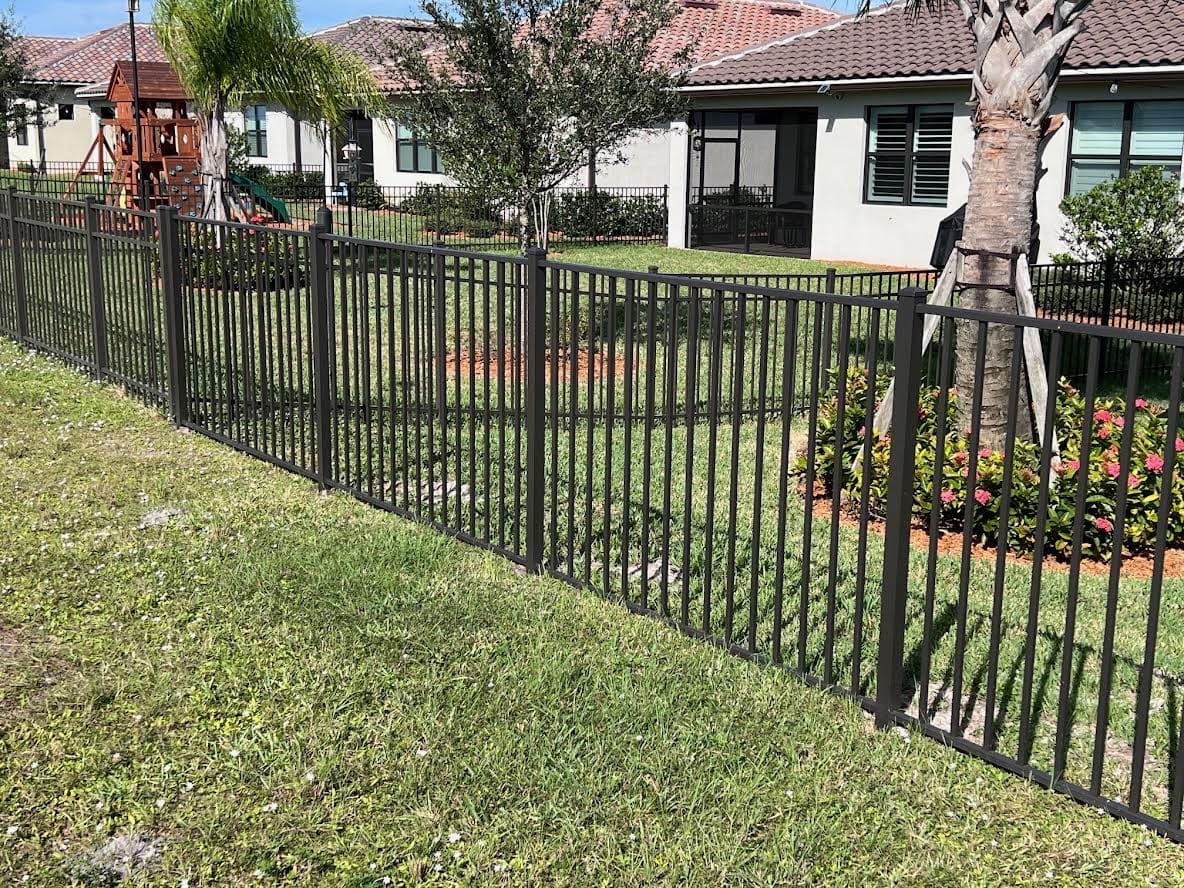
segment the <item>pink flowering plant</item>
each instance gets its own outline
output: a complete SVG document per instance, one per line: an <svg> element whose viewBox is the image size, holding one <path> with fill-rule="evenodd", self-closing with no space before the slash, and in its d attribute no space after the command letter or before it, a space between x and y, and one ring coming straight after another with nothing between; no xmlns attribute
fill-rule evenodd
<svg viewBox="0 0 1184 888"><path fill-rule="evenodd" d="M1044 542L1044 551L1064 558L1072 554L1074 522L1081 472L1086 470L1081 548L1088 557L1107 559L1112 555L1120 486L1127 488L1122 545L1126 553L1147 552L1156 544L1161 496L1171 497L1166 539L1169 545L1184 544L1184 437L1168 442L1166 410L1141 397L1132 404L1130 469L1124 473L1120 453L1128 411L1122 399L1096 398L1090 420L1089 451L1083 452L1084 396L1065 380L1058 385L1055 420L1061 460L1047 469L1050 480ZM969 520L975 541L995 547L1005 535L1008 549L1029 554L1035 549L1041 489L1041 451L1037 444L1018 440L1013 447L1010 501L1005 529L999 527L1007 460L1005 453L981 446L972 454L969 430L957 427L957 391L949 391L944 438L939 439L939 392L935 389L923 390L918 412L918 442L913 502L914 516L927 523L936 497L941 527L960 532ZM852 502L859 503L866 496L872 511L882 513L886 500L891 435L873 435L866 464L852 465L858 453L864 452L869 384L867 371L853 369L847 379L841 458L843 488ZM837 394L819 408L815 478L827 492L834 493L837 431L839 420ZM884 397L890 379L882 376L876 380L873 407ZM1169 479L1163 475L1169 455L1177 463ZM798 457L797 468L802 473L807 467L805 454Z"/></svg>

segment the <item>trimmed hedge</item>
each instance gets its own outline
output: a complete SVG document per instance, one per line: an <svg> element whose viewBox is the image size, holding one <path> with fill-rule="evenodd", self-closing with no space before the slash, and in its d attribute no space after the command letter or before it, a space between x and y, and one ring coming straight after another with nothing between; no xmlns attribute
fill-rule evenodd
<svg viewBox="0 0 1184 888"><path fill-rule="evenodd" d="M608 238L627 237L655 237L665 233L667 222L667 210L664 198L656 195L622 196L606 192L584 192L562 194L555 200L551 215L551 229L567 238L602 237Z"/></svg>

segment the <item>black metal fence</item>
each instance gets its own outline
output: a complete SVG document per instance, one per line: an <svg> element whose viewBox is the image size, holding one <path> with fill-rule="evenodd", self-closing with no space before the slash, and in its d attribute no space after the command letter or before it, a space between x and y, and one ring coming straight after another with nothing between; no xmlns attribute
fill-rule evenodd
<svg viewBox="0 0 1184 888"><path fill-rule="evenodd" d="M1184 337L1173 333L928 306L920 289L855 294L855 278L813 290L565 264L536 251L524 257L352 238L331 230L325 213L309 230L204 222L9 193L0 200L0 331L28 346L52 353L167 409L174 421L314 480L615 600L737 654L772 663L857 700L883 725L904 724L1017 773L1182 840L1184 632L1181 627L1184 484L1177 472ZM1044 338L1050 377L1059 379L1070 339L1083 337L1091 359L1082 389L1055 385L1033 406L1019 344L1030 330ZM1122 384L1108 385L1099 359L1105 347L1126 353ZM896 376L890 435L875 422L888 374ZM926 318L937 319L937 346L923 358L920 339ZM1145 358L1155 348L1171 355L1167 377L1149 370Z"/></svg>
<svg viewBox="0 0 1184 888"><path fill-rule="evenodd" d="M278 184L271 193L286 204L294 219L310 225L321 206L331 206L339 218L342 230L351 236L406 244L436 244L484 250L518 249L517 220L484 197L465 188L444 185L382 186L373 182L345 183L335 186ZM552 243L569 245L600 244L634 245L665 242L667 227L667 187L557 188L554 193L549 216Z"/></svg>

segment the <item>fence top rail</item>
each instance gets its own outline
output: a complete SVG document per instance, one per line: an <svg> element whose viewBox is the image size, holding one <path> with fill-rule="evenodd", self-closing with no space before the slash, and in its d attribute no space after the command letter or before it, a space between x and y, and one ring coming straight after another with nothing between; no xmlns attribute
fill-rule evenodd
<svg viewBox="0 0 1184 888"><path fill-rule="evenodd" d="M308 237L308 231L296 228L277 228L266 223L244 223L227 220L211 220L188 214L177 214L178 222L196 227L204 226L229 230L239 230L251 233L271 233L278 232L285 235L292 235L302 237Z"/></svg>
<svg viewBox="0 0 1184 888"><path fill-rule="evenodd" d="M412 244L380 240L351 237L335 232L322 234L321 239L346 246L360 246L391 251L399 251L483 261L498 262L515 265L525 265L527 260L522 256L511 253L492 253L468 251L454 247L435 245Z"/></svg>
<svg viewBox="0 0 1184 888"><path fill-rule="evenodd" d="M962 320L978 321L994 324L1064 333L1134 341L1144 344L1157 344L1184 349L1184 335L1145 330L1129 327L1120 327L1006 313L986 311L955 306L921 303L916 307L919 313Z"/></svg>
<svg viewBox="0 0 1184 888"><path fill-rule="evenodd" d="M691 204L692 208L710 210L741 211L756 213L789 214L795 215L812 216L813 211L809 209L784 208L765 204L734 204L699 201Z"/></svg>
<svg viewBox="0 0 1184 888"><path fill-rule="evenodd" d="M82 202L84 206L92 207L99 212L114 216L123 216L129 218L135 218L147 220L156 218L155 212L151 211L144 211L129 207L121 207L100 203L92 197L88 197Z"/></svg>
<svg viewBox="0 0 1184 888"><path fill-rule="evenodd" d="M616 278L645 283L655 283L689 290L712 291L725 291L730 294L759 297L785 301L803 301L873 308L893 308L894 301L879 297L847 295L735 282L714 282L684 275L636 271L583 265L546 260L541 265L553 270L606 278Z"/></svg>
<svg viewBox="0 0 1184 888"><path fill-rule="evenodd" d="M66 199L58 195L41 194L23 191L10 185L7 189L10 196L27 202L43 204L52 204L56 206L84 209L89 203L82 199Z"/></svg>

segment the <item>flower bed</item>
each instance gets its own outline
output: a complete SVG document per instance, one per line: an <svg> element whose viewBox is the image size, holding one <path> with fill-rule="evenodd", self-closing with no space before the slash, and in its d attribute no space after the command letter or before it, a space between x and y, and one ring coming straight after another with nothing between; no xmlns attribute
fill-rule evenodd
<svg viewBox="0 0 1184 888"><path fill-rule="evenodd" d="M1184 539L1184 482L1178 470L1165 479L1165 461L1184 450L1184 437L1168 443L1164 409L1141 398L1133 404L1130 471L1122 472L1120 449L1128 410L1122 399L1096 399L1090 426L1090 447L1083 453L1084 397L1064 380L1058 386L1055 421L1061 456L1049 472L1050 482L1043 551L1063 558L1071 555L1081 471L1087 471L1082 551L1086 556L1105 560L1112 555L1120 485L1125 485L1127 494L1122 541L1126 553L1145 552L1156 546L1161 495L1171 496L1166 542L1172 546ZM923 390L920 405L913 501L914 516L930 518L935 494L935 463L943 465L937 492L941 527L962 532L969 516L972 537L981 544L1000 545L1000 510L1006 471L1005 453L985 447L972 455L970 430L957 429L957 392L950 389L945 429L955 429L939 440L939 402L937 389ZM856 502L863 498L864 470L868 471L869 508L882 513L886 501L890 435L874 435L867 466L852 465L866 444L864 424L869 387L867 372L853 369L848 377L842 439L843 491ZM1010 498L1005 535L1008 549L1024 554L1035 551L1041 477L1040 447L1033 443L1018 440L1014 446ZM837 397L819 407L816 478L828 493L834 494L836 432L839 420ZM875 381L876 404L883 398L890 379L882 376ZM804 454L796 461L799 472L807 468Z"/></svg>

